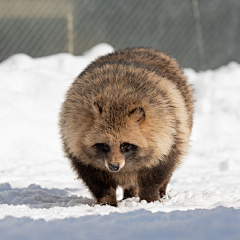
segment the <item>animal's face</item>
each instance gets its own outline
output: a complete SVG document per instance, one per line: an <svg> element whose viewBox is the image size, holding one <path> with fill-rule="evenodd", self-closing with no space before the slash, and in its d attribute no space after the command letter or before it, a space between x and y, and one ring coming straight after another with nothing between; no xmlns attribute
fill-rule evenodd
<svg viewBox="0 0 240 240"><path fill-rule="evenodd" d="M112 172L118 172L123 168L127 169L130 168L134 168L134 164L138 162L143 152L143 148L147 146L148 143L142 133L141 126L145 120L145 110L141 107L132 106L130 109L128 105L121 104L120 106L112 103L104 105L98 102L94 102L93 105L94 114L93 119L93 123L86 134L84 140L87 153L92 162L90 163L99 167L106 168Z"/></svg>
<svg viewBox="0 0 240 240"><path fill-rule="evenodd" d="M115 142L110 144L104 143L97 143L92 146L98 157L99 158L101 158L107 168L112 172L117 172L125 166L125 164L129 164L138 153L139 151L139 147L133 144L125 142L121 143L122 142Z"/></svg>

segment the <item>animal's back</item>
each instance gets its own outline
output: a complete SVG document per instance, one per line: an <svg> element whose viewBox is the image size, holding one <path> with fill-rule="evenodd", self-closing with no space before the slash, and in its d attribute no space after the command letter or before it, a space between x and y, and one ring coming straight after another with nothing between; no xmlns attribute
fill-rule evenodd
<svg viewBox="0 0 240 240"><path fill-rule="evenodd" d="M100 68L108 64L112 65L113 64L123 65L128 66L132 66L136 68L145 69L149 71L153 71L160 76L166 78L174 83L177 87L181 93L184 98L185 103L188 110L189 116L189 120L190 128L192 128L193 106L194 100L191 86L187 82L187 80L182 71L179 65L175 59L155 49L149 48L126 48L128 49L120 50L115 52L101 57L96 61L91 64L88 68L79 75L81 78L86 72L95 68Z"/></svg>

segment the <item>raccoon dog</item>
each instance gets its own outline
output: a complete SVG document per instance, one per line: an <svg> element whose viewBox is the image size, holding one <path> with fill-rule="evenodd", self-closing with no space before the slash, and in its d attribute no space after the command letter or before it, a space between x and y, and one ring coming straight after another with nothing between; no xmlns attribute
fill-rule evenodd
<svg viewBox="0 0 240 240"><path fill-rule="evenodd" d="M117 207L116 188L122 186L124 193L123 199L138 196L142 200L149 202L158 200L165 195L167 185L175 169L181 162L182 157L186 154L192 126L193 102L192 91L177 62L172 58L159 51L149 48L136 48L117 51L99 58L88 66L76 79L68 91L60 113L60 132L64 150L71 163L72 167L87 186L92 194L96 199L98 204L108 204Z"/></svg>

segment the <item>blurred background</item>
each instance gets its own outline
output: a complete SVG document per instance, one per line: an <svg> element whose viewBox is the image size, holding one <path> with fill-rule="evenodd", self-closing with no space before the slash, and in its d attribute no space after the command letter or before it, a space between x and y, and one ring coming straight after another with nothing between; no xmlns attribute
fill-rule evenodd
<svg viewBox="0 0 240 240"><path fill-rule="evenodd" d="M240 0L184 0L178 1L172 0L68 0L0 0L0 62L16 53L25 53L33 57L39 57L62 52L68 52L78 56L93 46L103 42L111 44L116 49L142 46L155 48L176 58L182 67L190 67L198 71L208 69L214 69L233 61L240 62Z"/></svg>

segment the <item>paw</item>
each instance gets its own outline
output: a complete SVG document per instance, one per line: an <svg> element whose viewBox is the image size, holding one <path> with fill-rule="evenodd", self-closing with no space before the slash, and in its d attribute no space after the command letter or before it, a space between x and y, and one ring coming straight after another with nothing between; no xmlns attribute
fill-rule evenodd
<svg viewBox="0 0 240 240"><path fill-rule="evenodd" d="M94 204L91 206L101 205L99 206L104 206L109 205L110 206L117 207L118 206L117 202L98 202Z"/></svg>
<svg viewBox="0 0 240 240"><path fill-rule="evenodd" d="M162 202L161 199L158 198L158 199L140 199L140 203L142 200L144 200L148 203L155 202L155 201Z"/></svg>
<svg viewBox="0 0 240 240"><path fill-rule="evenodd" d="M148 203L157 201L161 202L160 198L158 197L160 196L143 196L145 197L140 197L140 202L143 200L147 201Z"/></svg>

